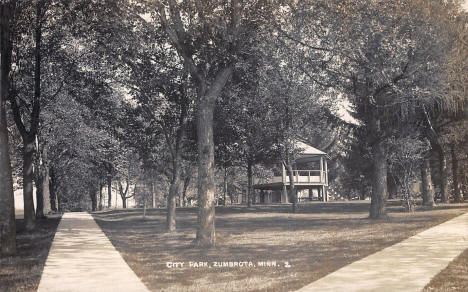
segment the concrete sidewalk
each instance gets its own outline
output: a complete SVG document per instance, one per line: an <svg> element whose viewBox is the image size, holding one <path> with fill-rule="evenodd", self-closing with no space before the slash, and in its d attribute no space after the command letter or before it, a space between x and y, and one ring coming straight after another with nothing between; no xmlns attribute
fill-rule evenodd
<svg viewBox="0 0 468 292"><path fill-rule="evenodd" d="M39 292L63 291L107 291L111 292L120 291L149 291L129 267L96 223L90 214L82 212L65 213L60 222L47 259L38 289Z"/></svg>
<svg viewBox="0 0 468 292"><path fill-rule="evenodd" d="M422 232L403 241L346 266L304 287L297 291L415 291L420 291L430 282L431 278L435 276L468 247L468 212L453 219Z"/></svg>

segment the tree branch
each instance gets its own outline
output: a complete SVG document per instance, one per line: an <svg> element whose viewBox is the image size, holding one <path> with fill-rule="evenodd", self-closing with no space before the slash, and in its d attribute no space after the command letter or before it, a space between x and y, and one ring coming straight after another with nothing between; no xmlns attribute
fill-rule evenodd
<svg viewBox="0 0 468 292"><path fill-rule="evenodd" d="M18 105L18 103L16 99L16 94L11 94L10 97L10 104L13 114L13 118L18 129L24 140L28 134L29 134L22 120L20 109Z"/></svg>
<svg viewBox="0 0 468 292"><path fill-rule="evenodd" d="M230 64L225 67L219 71L212 83L206 95L207 101L211 103L215 102L216 98L224 87L226 83L229 79L231 76L233 72L233 66L234 65Z"/></svg>
<svg viewBox="0 0 468 292"><path fill-rule="evenodd" d="M279 26L280 25L275 24L274 26L278 32L279 32L288 39L301 45L308 48L315 50L331 52L331 50L327 48L312 46L298 39L297 39L290 35Z"/></svg>
<svg viewBox="0 0 468 292"><path fill-rule="evenodd" d="M181 56L184 60L190 71L198 83L202 84L205 82L205 78L196 65L192 57L192 54L188 51L184 42L186 35L182 22L180 18L180 12L174 0L169 0L169 8L174 24L175 25L170 25L166 12L166 7L159 2L158 9L160 17L163 27L174 45L177 51Z"/></svg>

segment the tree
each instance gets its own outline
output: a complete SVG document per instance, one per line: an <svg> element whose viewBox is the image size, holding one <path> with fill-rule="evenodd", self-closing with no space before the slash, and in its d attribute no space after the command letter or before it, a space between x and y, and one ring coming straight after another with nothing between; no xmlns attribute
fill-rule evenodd
<svg viewBox="0 0 468 292"><path fill-rule="evenodd" d="M48 154L39 152L47 149L41 143L47 144L47 137L40 137L36 143L41 127L41 111L46 104L54 99L62 89L70 71L75 68L76 55L68 56L75 50L70 50L69 25L66 21L72 12L67 3L51 0L39 0L32 3L25 1L20 1L14 12L15 20L14 30L17 36L13 41L13 61L15 65L15 69L12 75L12 85L10 91L10 103L14 120L23 142L22 146L24 214L26 229L34 228L35 213L32 195L34 177L37 181L37 186L42 187L48 185L44 180L48 177L46 167L48 162L44 160ZM43 217L44 197L44 192L42 188L37 194L40 209L36 212L38 217ZM35 156L40 165L34 173L34 166ZM31 15L35 16L31 22Z"/></svg>
<svg viewBox="0 0 468 292"><path fill-rule="evenodd" d="M135 92L134 98L139 104L135 106L128 106L125 111L125 118L122 119L122 138L126 144L133 148L138 152L143 164L151 167L167 176L170 181L169 193L167 197L167 231L171 232L176 229L176 200L180 192L182 169L184 158L188 157L184 152L191 153L187 146L190 142L186 137L185 133L188 122L190 118L190 105L188 96L183 83L167 81L167 87L168 89L160 92L163 96L163 102L165 110L161 111L157 110L162 104L157 100L152 100L142 91Z"/></svg>
<svg viewBox="0 0 468 292"><path fill-rule="evenodd" d="M118 189L122 202L122 207L127 209L127 199L131 198L135 196L135 191L132 196L128 192L133 180L135 183L134 189L136 185L139 173L141 173L140 165L137 154L122 148L121 146L121 152L125 152L124 155L121 155L121 159L119 159L119 170L117 175ZM123 181L125 181L125 188L123 182Z"/></svg>
<svg viewBox="0 0 468 292"><path fill-rule="evenodd" d="M137 109L146 122L144 124L143 131L147 133L153 131L153 134L160 134L164 139L166 148L169 153L170 163L171 166L163 171L170 171L170 182L169 193L167 197L167 211L166 228L170 233L176 229L176 200L180 193L183 158L183 152L190 152L186 144L190 144L186 136L186 132L192 113L191 90L187 84L190 84L185 69L176 67L171 72L167 72L162 76L159 75L153 76L153 80L146 84L152 84L157 88L151 88L153 92L158 92L160 96L160 100L152 98L145 89L148 86L142 86L141 80L136 80L134 88L140 89L134 93L138 104ZM150 63L146 63L143 69L148 69ZM161 80L164 80L164 84L160 84ZM149 149L142 149L143 153ZM135 77L139 75L135 74L131 75ZM164 158L160 154L159 159ZM154 126L158 129L155 132ZM170 60L169 56L165 57ZM145 127L150 125L151 128Z"/></svg>
<svg viewBox="0 0 468 292"><path fill-rule="evenodd" d="M435 205L434 196L434 188L432 182L431 173L431 169L429 157L423 157L420 168L421 170L422 193L423 201L423 205L431 207Z"/></svg>
<svg viewBox="0 0 468 292"><path fill-rule="evenodd" d="M252 207L253 195L253 171L256 164L261 163L270 164L274 157L273 149L276 141L275 122L271 113L276 101L270 94L261 91L263 83L260 79L264 77L260 71L265 70L261 53L257 51L257 59L239 69L235 72L227 90L223 94L216 107L215 118L216 123L215 130L217 134L215 137L216 153L217 162L224 168L224 181L223 192L225 197L227 190L227 172L229 167L235 164L244 165L247 171L247 199L248 207Z"/></svg>
<svg viewBox="0 0 468 292"><path fill-rule="evenodd" d="M459 171L458 160L456 150L457 147L455 143L452 143L450 149L451 149L452 165L452 170L453 186L454 202L459 203L463 202L462 193L461 195L459 176Z"/></svg>
<svg viewBox="0 0 468 292"><path fill-rule="evenodd" d="M36 170L35 173L34 178L36 189L36 218L43 218L51 211L50 194L49 182L50 180L49 172L48 147L47 142L40 140L42 136L40 132L36 138L36 158L34 166Z"/></svg>
<svg viewBox="0 0 468 292"><path fill-rule="evenodd" d="M467 93L468 77L468 71L467 67L468 61L468 14L464 12L455 11L455 20L450 27L453 33L454 41L449 56L447 67L447 97L449 100L449 106L447 107L449 111L450 129L449 133L450 139L450 146L452 161L452 174L454 197L454 202L463 202L467 195L463 196L461 186L462 176L459 171L466 168L466 161L463 160L463 151L459 151L467 142L468 106L468 97ZM460 161L462 164L460 168Z"/></svg>
<svg viewBox="0 0 468 292"><path fill-rule="evenodd" d="M440 91L443 63L447 48L447 35L435 24L428 21L427 15L439 13L437 9L442 7L435 3L424 1L402 1L387 3L346 1L337 5L335 10L342 23L332 31L338 33L334 51L340 52L342 62L339 73L347 84L347 96L355 108L355 118L359 120L365 136L359 138L369 146L373 167L371 181L373 182L370 212L370 218L379 218L386 214L385 205L387 197L388 149L387 140L408 121L408 117L415 116L421 107L433 105ZM433 27L429 30L422 27Z"/></svg>
<svg viewBox="0 0 468 292"><path fill-rule="evenodd" d="M6 111L5 107L9 92L9 75L11 68L11 50L12 50L10 30L11 22L11 13L14 7L15 1L2 1L0 4L0 237L1 253L5 255L11 255L16 253L16 229L12 172L9 151L8 133Z"/></svg>
<svg viewBox="0 0 468 292"><path fill-rule="evenodd" d="M160 170L168 175L171 182L167 199L167 231L174 231L176 227L176 199L179 195L181 182L181 169L183 162L186 143L190 143L186 136L186 128L192 117L193 105L192 99L193 91L187 70L182 64L180 58L174 50L167 46L167 42L162 36L163 32L154 20L146 19L136 12L142 9L138 3L124 2L119 5L110 2L104 16L112 21L110 26L99 25L98 43L97 50L103 51L107 58L105 66L118 66L118 73L108 75L111 81L128 92L133 100L125 104L118 134L124 143L135 149L138 153L144 165L152 165L156 168L163 161L169 160L170 166L163 165ZM107 34L108 30L119 31L118 37ZM161 149L163 140L166 146Z"/></svg>
<svg viewBox="0 0 468 292"><path fill-rule="evenodd" d="M127 194L129 189L130 183L127 178L125 188L125 190L121 181L122 180L118 180L119 193L121 197L122 201L122 206L124 209L127 208L126 200L134 196L131 196L133 195L127 196Z"/></svg>
<svg viewBox="0 0 468 292"><path fill-rule="evenodd" d="M67 87L65 91L57 96L53 105L44 107L42 112L43 122L42 126L43 130L49 133L48 148L51 183L51 198L55 201L53 205L58 205L59 210L74 207L80 204L84 204L91 199L91 208L96 210L97 204L96 195L107 173L103 166L103 161L106 161L109 148L119 147L109 133L100 127L98 118L92 110L76 101L68 91L74 89ZM115 155L116 160L120 159L120 155ZM85 91L79 94L86 94ZM121 148L123 152L126 150Z"/></svg>
<svg viewBox="0 0 468 292"><path fill-rule="evenodd" d="M331 149L332 145L336 144L339 131L328 131L334 127L338 129L343 128L343 122L339 119L333 104L340 104L342 95L336 85L338 78L331 68L337 67L337 53L333 51L333 45L337 37L330 32L337 21L335 17L330 17L331 13L328 2L284 1L282 7L275 12L277 20L273 25L271 35L275 36L275 41L270 43L270 56L266 59L271 60L270 67L275 69L266 76L267 92L276 97L276 125L276 131L281 136L278 142L280 156L291 182L289 190L293 213L297 210L297 193L292 178L295 158L301 151L296 147L297 141L302 140L324 149Z"/></svg>
<svg viewBox="0 0 468 292"><path fill-rule="evenodd" d="M367 198L371 192L372 162L370 155L370 151L367 144L360 139L366 134L358 132L366 130L353 127L352 133L346 143L348 147L343 162L345 170L343 177L343 184L345 185L345 189L349 198L357 197L362 200Z"/></svg>
<svg viewBox="0 0 468 292"><path fill-rule="evenodd" d="M184 64L190 73L197 92L197 96L195 105L196 109L198 153L198 225L195 243L201 246L211 246L215 244L215 211L214 206L215 200L213 118L213 113L216 101L221 94L241 58L248 59L248 42L252 41L248 33L252 33L268 19L263 16L271 9L270 3L251 3L247 5L237 0L227 2L219 1L189 1L180 3L172 0L157 3L158 17L172 45L183 60Z"/></svg>
<svg viewBox="0 0 468 292"><path fill-rule="evenodd" d="M450 198L449 183L450 176L448 168L449 162L448 157L452 156L452 161L455 161L451 149L461 140L456 137L464 130L462 125L466 108L466 74L466 13L462 12L458 1L448 1L443 4L442 8L426 16L435 24L439 34L445 35L447 46L444 58L444 73L440 80L443 90L432 105L423 105L421 108L421 121L423 121L423 126L422 131L431 144L433 155L438 158L433 162L432 176L438 187L440 200L444 203L448 203ZM452 176L455 173L452 165Z"/></svg>
<svg viewBox="0 0 468 292"><path fill-rule="evenodd" d="M33 198L33 166L36 136L39 126L40 103L41 95L41 62L42 56L41 52L42 44L42 27L44 19L43 1L36 1L35 10L34 39L34 46L33 50L34 60L34 76L33 97L31 101L31 108L29 114L29 131L27 125L23 119L23 115L20 105L20 98L18 94L18 89L16 85L12 90L14 92L10 97L10 102L12 109L14 120L21 135L23 143L23 147L22 151L23 155L23 189L24 211L25 228L29 230L34 229L35 213ZM21 13L27 11L29 7L21 7L22 9L17 12Z"/></svg>
<svg viewBox="0 0 468 292"><path fill-rule="evenodd" d="M389 143L388 156L389 168L397 183L401 186L403 197L405 202L404 206L407 211L413 211L415 204L415 197L411 189L413 180L420 175L421 168L421 161L425 161L424 156L430 147L425 142L420 140L412 135L408 135L405 137L401 137L390 139ZM422 178L426 184L422 187L427 188L430 184L427 169L423 168L425 172ZM425 194L426 198L424 204L429 205L430 201L429 194ZM427 192L431 190L423 190Z"/></svg>
<svg viewBox="0 0 468 292"><path fill-rule="evenodd" d="M447 203L449 198L448 183L448 178L447 161L442 134L443 130L440 126L440 122L438 123L434 123L438 118L430 115L425 108L422 108L423 115L423 119L425 126L423 129L424 134L430 142L432 151L436 153L438 160L439 167L438 170L438 178L439 183L440 199L443 203Z"/></svg>

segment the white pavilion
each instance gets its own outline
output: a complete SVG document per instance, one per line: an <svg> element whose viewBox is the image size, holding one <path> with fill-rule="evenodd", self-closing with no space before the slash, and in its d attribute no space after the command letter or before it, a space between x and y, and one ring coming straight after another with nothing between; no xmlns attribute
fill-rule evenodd
<svg viewBox="0 0 468 292"><path fill-rule="evenodd" d="M296 191L302 195L297 197L301 200L311 200L328 201L327 188L328 190L328 172L327 161L329 157L326 153L303 142L297 142L296 147L302 150L301 154L297 157L293 166L293 178ZM279 163L277 170L274 172L274 176L267 179L261 179L255 178L253 188L261 191L254 200L259 203L286 203L291 201L291 198L288 198L288 190L290 183L290 178L283 163ZM303 194L307 191L306 196Z"/></svg>

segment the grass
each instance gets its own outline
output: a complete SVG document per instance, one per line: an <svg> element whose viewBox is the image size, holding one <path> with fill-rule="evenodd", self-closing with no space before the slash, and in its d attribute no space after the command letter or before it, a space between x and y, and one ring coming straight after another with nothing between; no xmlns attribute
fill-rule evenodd
<svg viewBox="0 0 468 292"><path fill-rule="evenodd" d="M439 292L458 291L468 291L468 249L467 249L455 259L443 270L431 280L431 282L427 285L423 291L426 292L435 291Z"/></svg>
<svg viewBox="0 0 468 292"><path fill-rule="evenodd" d="M17 255L10 257L0 257L0 291L36 291L38 286L51 244L60 219L58 218L50 218L36 221L36 226L35 230L30 232L25 230L23 220L16 220L17 232Z"/></svg>
<svg viewBox="0 0 468 292"><path fill-rule="evenodd" d="M149 288L154 291L288 291L295 290L348 264L411 236L423 230L443 222L468 211L468 204L448 205L440 205L433 209L406 214L398 201L389 202L389 217L379 220L368 220L369 201L309 203L300 205L299 214L289 214L290 206L280 205L247 207L216 207L216 220L217 245L209 249L192 247L192 241L195 237L196 221L196 208L177 209L177 231L173 233L164 233L166 210L154 209L147 212L147 220L142 221L142 209L118 210L94 213L94 218L130 266ZM214 267L212 262L227 262L229 261L251 261L257 267ZM208 262L212 267L192 268L188 266L190 261L195 262ZM258 267L258 261L277 261L278 267ZM166 262L184 262L184 267L170 268L166 267ZM284 267L286 261L291 267Z"/></svg>

